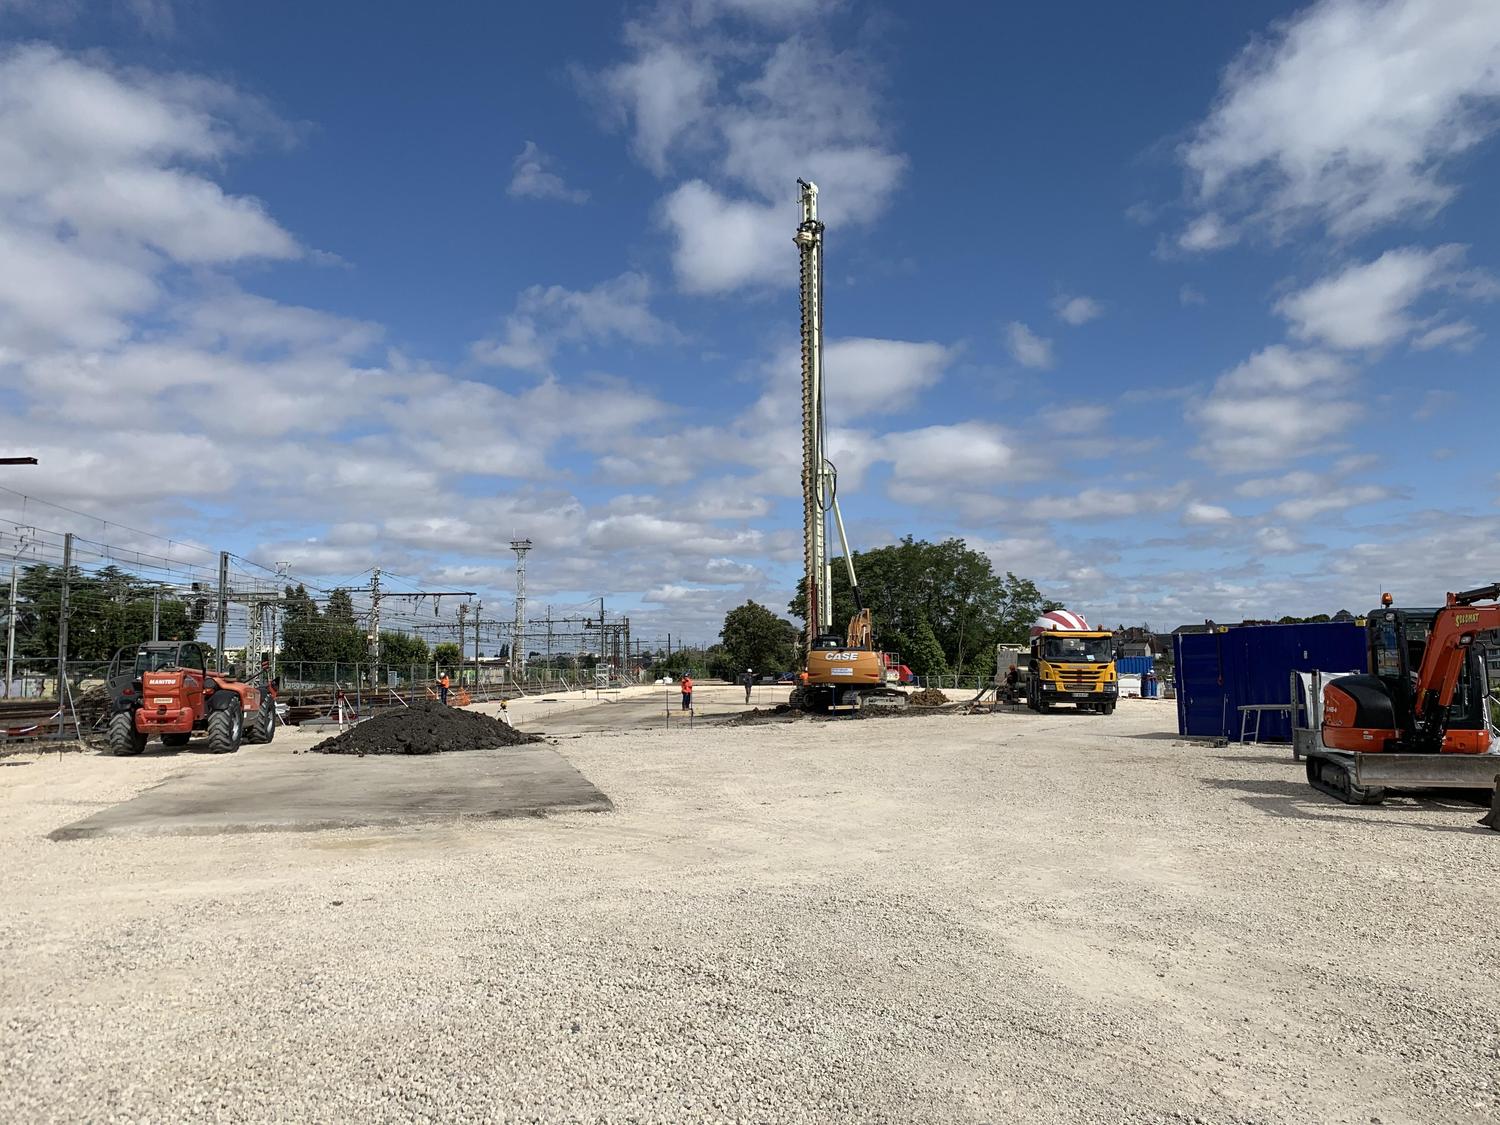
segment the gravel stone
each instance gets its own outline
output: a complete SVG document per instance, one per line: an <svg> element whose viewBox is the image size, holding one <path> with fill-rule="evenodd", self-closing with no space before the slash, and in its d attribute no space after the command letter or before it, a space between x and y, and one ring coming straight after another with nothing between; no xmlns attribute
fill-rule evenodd
<svg viewBox="0 0 1500 1125"><path fill-rule="evenodd" d="M1352 809L1312 793L1284 747L1209 749L1176 739L1169 705L1125 700L1115 715L930 715L893 722L683 726L572 738L558 749L615 799L615 813L410 828L48 842L46 832L186 769L216 769L213 756L37 756L0 777L0 1121L927 1122L1490 1122L1500 1116L1496 1056L1500 1050L1495 835L1474 826L1474 808L1445 798ZM313 740L290 729L241 753L273 759Z"/></svg>

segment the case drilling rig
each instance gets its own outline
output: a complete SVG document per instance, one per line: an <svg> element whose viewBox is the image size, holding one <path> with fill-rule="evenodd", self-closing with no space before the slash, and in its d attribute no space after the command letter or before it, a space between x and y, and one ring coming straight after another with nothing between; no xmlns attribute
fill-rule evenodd
<svg viewBox="0 0 1500 1125"><path fill-rule="evenodd" d="M887 685L895 677L885 656L874 648L871 612L862 605L855 568L838 504L836 467L827 460L824 409L823 320L824 225L817 217L818 186L799 179L802 218L794 238L800 253L802 468L806 641L805 669L791 699L791 705L824 712L855 711L866 705L903 706L906 695ZM855 608L844 635L833 632L832 568L827 555L829 516L838 534Z"/></svg>

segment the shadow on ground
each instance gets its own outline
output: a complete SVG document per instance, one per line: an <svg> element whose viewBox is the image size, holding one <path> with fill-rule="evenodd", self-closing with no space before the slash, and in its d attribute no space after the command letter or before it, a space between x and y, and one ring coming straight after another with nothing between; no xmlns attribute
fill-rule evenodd
<svg viewBox="0 0 1500 1125"><path fill-rule="evenodd" d="M1439 833L1486 831L1475 823L1444 825L1416 823L1404 818L1409 814L1439 809L1472 814L1489 806L1489 794L1480 792L1475 796L1466 791L1440 790L1393 790L1385 803L1378 806L1360 806L1346 805L1313 789L1306 781L1208 779L1203 782L1208 788L1238 792L1242 802L1269 815L1290 819L1346 824L1352 819Z"/></svg>

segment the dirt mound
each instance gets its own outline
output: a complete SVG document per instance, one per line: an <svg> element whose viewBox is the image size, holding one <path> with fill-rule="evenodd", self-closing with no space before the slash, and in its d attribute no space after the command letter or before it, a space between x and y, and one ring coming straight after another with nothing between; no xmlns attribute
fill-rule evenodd
<svg viewBox="0 0 1500 1125"><path fill-rule="evenodd" d="M908 698L908 704L912 706L926 707L946 705L951 701L942 691L936 689L925 689L912 693Z"/></svg>
<svg viewBox="0 0 1500 1125"><path fill-rule="evenodd" d="M723 719L712 719L707 721L715 726L729 726L733 727L792 722L808 717L808 713L798 708L793 708L786 704L778 704L768 709L756 708L752 710L738 713Z"/></svg>
<svg viewBox="0 0 1500 1125"><path fill-rule="evenodd" d="M384 712L312 747L310 752L336 754L403 754L416 755L485 749L539 742L539 736L519 732L506 723L488 716L430 701L421 701L409 707Z"/></svg>

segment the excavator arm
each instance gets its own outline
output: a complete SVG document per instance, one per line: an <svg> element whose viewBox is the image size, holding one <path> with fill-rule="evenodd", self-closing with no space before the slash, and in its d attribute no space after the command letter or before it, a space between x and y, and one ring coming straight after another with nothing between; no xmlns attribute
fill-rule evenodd
<svg viewBox="0 0 1500 1125"><path fill-rule="evenodd" d="M1439 746L1443 737L1447 714L1457 688L1462 669L1476 637L1485 631L1500 629L1500 605L1474 606L1475 601L1500 597L1500 584L1458 594L1449 593L1446 605L1437 613L1429 636L1415 687L1413 713L1418 739Z"/></svg>

